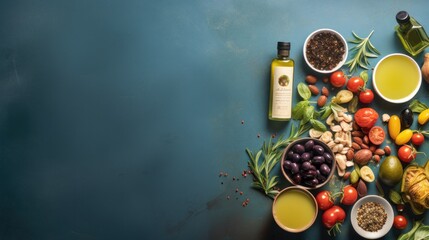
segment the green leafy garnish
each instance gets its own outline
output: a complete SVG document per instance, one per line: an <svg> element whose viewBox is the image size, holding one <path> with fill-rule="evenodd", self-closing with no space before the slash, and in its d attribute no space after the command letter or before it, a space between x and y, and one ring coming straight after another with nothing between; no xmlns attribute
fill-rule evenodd
<svg viewBox="0 0 429 240"><path fill-rule="evenodd" d="M367 36L369 37L363 38L359 37L356 33L352 32L353 35L355 39L353 40L349 40L349 42L356 44L358 44L349 50L350 53L354 52L352 59L351 59L345 63L349 68L349 72L352 73L356 70L358 66L365 69L369 69L369 63L368 58L375 58L379 56L377 55L380 55L379 51L376 49L370 41L370 38L374 31L374 30Z"/></svg>
<svg viewBox="0 0 429 240"><path fill-rule="evenodd" d="M409 107L412 111L412 112L416 113L420 113L429 108L426 104L423 103L416 99L415 99L410 103Z"/></svg>
<svg viewBox="0 0 429 240"><path fill-rule="evenodd" d="M409 232L402 234L399 236L398 240L424 240L429 239L429 227L428 225L424 225L421 221L415 221L412 228Z"/></svg>
<svg viewBox="0 0 429 240"><path fill-rule="evenodd" d="M305 84L301 82L297 84L297 90L299 94L303 100L309 100L311 96L311 92L308 86Z"/></svg>
<svg viewBox="0 0 429 240"><path fill-rule="evenodd" d="M302 120L298 128L293 124L292 125L289 137L284 139L281 136L276 142L272 142L271 137L268 142L264 142L261 149L255 154L250 150L246 148L246 151L250 159L248 162L248 165L253 174L254 178L252 185L254 188L262 190L266 196L274 199L279 192L276 188L278 181L278 176L272 176L271 172L276 165L280 161L283 151L283 149L292 142L300 137L304 133L308 131L310 127L308 124L302 124Z"/></svg>

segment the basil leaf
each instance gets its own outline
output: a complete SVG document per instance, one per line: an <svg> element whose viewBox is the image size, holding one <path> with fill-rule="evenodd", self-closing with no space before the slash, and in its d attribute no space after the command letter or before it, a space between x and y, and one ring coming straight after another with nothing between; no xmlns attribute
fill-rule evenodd
<svg viewBox="0 0 429 240"><path fill-rule="evenodd" d="M419 221L415 221L411 230L410 231L399 236L398 240L407 240L412 239L413 236L416 231L420 226L422 223Z"/></svg>
<svg viewBox="0 0 429 240"><path fill-rule="evenodd" d="M414 236L414 240L425 240L429 239L429 226L423 225L423 224L415 231Z"/></svg>
<svg viewBox="0 0 429 240"><path fill-rule="evenodd" d="M292 110L292 118L297 120L301 120L303 117L305 109L309 106L309 101L305 100L304 100L297 103Z"/></svg>
<svg viewBox="0 0 429 240"><path fill-rule="evenodd" d="M425 110L426 109L428 109L429 107L425 104L416 99L415 99L410 103L409 108L413 111L411 112L419 113Z"/></svg>
<svg viewBox="0 0 429 240"><path fill-rule="evenodd" d="M307 108L306 106L304 113L302 121L303 121L303 124L307 123L310 119L313 119L314 112L315 110L314 111L314 106L310 105Z"/></svg>
<svg viewBox="0 0 429 240"><path fill-rule="evenodd" d="M309 87L305 84L301 82L297 85L297 88L298 92L302 99L306 100L310 99L311 95L311 93Z"/></svg>
<svg viewBox="0 0 429 240"><path fill-rule="evenodd" d="M310 122L313 128L316 130L324 132L327 131L326 125L319 121L314 119L310 119Z"/></svg>
<svg viewBox="0 0 429 240"><path fill-rule="evenodd" d="M402 199L399 193L393 190L390 190L389 195L391 201L396 204L402 204Z"/></svg>
<svg viewBox="0 0 429 240"><path fill-rule="evenodd" d="M365 70L360 73L360 77L364 80L365 84L368 80L368 75L367 70Z"/></svg>

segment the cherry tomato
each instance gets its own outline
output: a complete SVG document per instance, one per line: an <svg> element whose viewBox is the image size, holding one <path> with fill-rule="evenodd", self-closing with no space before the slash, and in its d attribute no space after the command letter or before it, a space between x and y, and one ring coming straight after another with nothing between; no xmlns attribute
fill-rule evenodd
<svg viewBox="0 0 429 240"><path fill-rule="evenodd" d="M396 229L400 229L401 230L406 228L408 223L406 218L405 217L401 215L396 215L398 216L395 216L393 225Z"/></svg>
<svg viewBox="0 0 429 240"><path fill-rule="evenodd" d="M361 78L357 76L354 76L350 78L347 83L347 89L353 92L353 93L357 93L357 92L364 87L365 83L365 81Z"/></svg>
<svg viewBox="0 0 429 240"><path fill-rule="evenodd" d="M371 89L366 89L362 91L359 94L359 101L362 103L367 104L371 103L374 99L374 94Z"/></svg>
<svg viewBox="0 0 429 240"><path fill-rule="evenodd" d="M382 127L378 126L373 126L370 130L368 135L370 142L376 145L381 145L383 142L385 138L385 132Z"/></svg>
<svg viewBox="0 0 429 240"><path fill-rule="evenodd" d="M346 78L343 71L337 71L333 73L332 73L330 77L330 83L335 87L343 87L345 84L347 79Z"/></svg>
<svg viewBox="0 0 429 240"><path fill-rule="evenodd" d="M337 206L333 206L324 212L322 216L322 222L325 227L330 229L334 227L335 225L340 224L343 222L344 222L346 216L345 212L341 207Z"/></svg>
<svg viewBox="0 0 429 240"><path fill-rule="evenodd" d="M416 157L416 152L414 148L408 145L402 145L398 150L398 158L403 162L408 163L415 159Z"/></svg>
<svg viewBox="0 0 429 240"><path fill-rule="evenodd" d="M422 145L425 139L424 140L424 135L421 133L417 132L412 135L411 141L413 145L418 146Z"/></svg>
<svg viewBox="0 0 429 240"><path fill-rule="evenodd" d="M343 187L343 196L341 200L341 203L345 205L351 205L355 203L358 197L357 189L350 185Z"/></svg>
<svg viewBox="0 0 429 240"><path fill-rule="evenodd" d="M377 121L379 116L377 112L374 109L370 108L361 108L355 113L354 118L355 120L358 125L363 128L368 128L368 129L374 126Z"/></svg>
<svg viewBox="0 0 429 240"><path fill-rule="evenodd" d="M326 210L332 207L334 204L333 200L332 200L330 192L326 190L323 190L316 195L316 199L318 206L320 210Z"/></svg>

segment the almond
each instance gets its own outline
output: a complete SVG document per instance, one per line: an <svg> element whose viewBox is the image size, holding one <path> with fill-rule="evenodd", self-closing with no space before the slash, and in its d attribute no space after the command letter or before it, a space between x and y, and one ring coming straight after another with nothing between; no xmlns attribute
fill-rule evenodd
<svg viewBox="0 0 429 240"><path fill-rule="evenodd" d="M324 95L328 97L329 95L329 91L326 87L322 87L321 93L323 94L321 95Z"/></svg>
<svg viewBox="0 0 429 240"><path fill-rule="evenodd" d="M348 180L351 174L351 172L346 172L343 177L344 180Z"/></svg>
<svg viewBox="0 0 429 240"><path fill-rule="evenodd" d="M363 138L363 143L365 144L369 144L369 138L366 134Z"/></svg>
<svg viewBox="0 0 429 240"><path fill-rule="evenodd" d="M352 144L352 148L355 150L360 150L361 149L360 145L354 142Z"/></svg>
<svg viewBox="0 0 429 240"><path fill-rule="evenodd" d="M368 149L370 152L369 147L367 144L363 143L359 146L363 149Z"/></svg>
<svg viewBox="0 0 429 240"><path fill-rule="evenodd" d="M354 156L354 152L353 149L349 149L346 154L346 157L348 161L349 161L353 160Z"/></svg>
<svg viewBox="0 0 429 240"><path fill-rule="evenodd" d="M311 75L307 75L305 79L305 81L309 84L315 84L317 82L317 78L315 76Z"/></svg>
<svg viewBox="0 0 429 240"><path fill-rule="evenodd" d="M376 149L374 152L374 154L382 156L385 155L385 151L384 150L379 148L380 149Z"/></svg>
<svg viewBox="0 0 429 240"><path fill-rule="evenodd" d="M391 150L390 146L386 146L384 147L385 155L388 156L391 154Z"/></svg>
<svg viewBox="0 0 429 240"><path fill-rule="evenodd" d="M353 142L354 142L360 145L363 143L362 138L358 137L353 137Z"/></svg>
<svg viewBox="0 0 429 240"><path fill-rule="evenodd" d="M355 152L354 157L354 161L361 166L365 165L372 159L373 155L371 151L367 149L362 149Z"/></svg>
<svg viewBox="0 0 429 240"><path fill-rule="evenodd" d="M322 107L326 104L327 100L327 97L325 95L321 95L321 97L320 95L317 101L317 105L320 107Z"/></svg>
<svg viewBox="0 0 429 240"><path fill-rule="evenodd" d="M329 81L329 77L326 76L322 78L322 80L324 83L328 83Z"/></svg>
<svg viewBox="0 0 429 240"><path fill-rule="evenodd" d="M317 86L309 84L308 86L310 91L312 94L313 95L318 95L320 91L319 90Z"/></svg>
<svg viewBox="0 0 429 240"><path fill-rule="evenodd" d="M376 151L377 147L377 146L371 144L369 147L369 150L374 153Z"/></svg>
<svg viewBox="0 0 429 240"><path fill-rule="evenodd" d="M373 155L373 160L377 163L379 163L381 159L381 156L379 155Z"/></svg>
<svg viewBox="0 0 429 240"><path fill-rule="evenodd" d="M364 133L360 131L352 131L351 134L353 137L360 137L360 138L364 137Z"/></svg>

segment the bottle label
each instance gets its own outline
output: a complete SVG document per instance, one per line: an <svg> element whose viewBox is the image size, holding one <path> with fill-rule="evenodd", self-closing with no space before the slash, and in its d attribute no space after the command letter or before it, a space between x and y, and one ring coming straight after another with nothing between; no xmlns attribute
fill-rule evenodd
<svg viewBox="0 0 429 240"><path fill-rule="evenodd" d="M272 117L275 118L287 118L287 119L291 118L292 100L293 76L293 67L275 67L273 75L274 79L273 80L273 88L272 111Z"/></svg>

